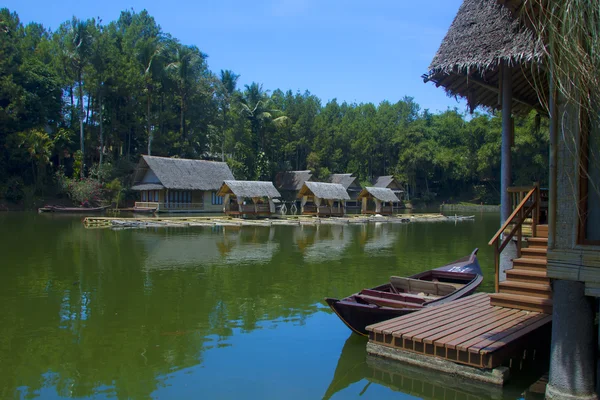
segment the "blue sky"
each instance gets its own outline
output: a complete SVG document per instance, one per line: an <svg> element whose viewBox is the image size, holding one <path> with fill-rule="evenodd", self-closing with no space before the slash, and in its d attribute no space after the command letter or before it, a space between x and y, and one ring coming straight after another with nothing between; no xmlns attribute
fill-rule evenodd
<svg viewBox="0 0 600 400"><path fill-rule="evenodd" d="M425 3L402 0L260 0L249 1L235 0L191 1L122 0L81 1L4 0L4 6L18 13L24 23L35 21L53 29L73 15L83 19L99 16L105 23L118 18L121 10L132 8L137 11L147 9L164 30L186 44L193 44L209 55L208 62L211 70L230 69L241 76L239 81L242 86L255 81L263 84L264 89L307 90L325 101L335 98L341 101L379 103L384 100L395 102L407 95L414 97L421 107L436 111L454 106L465 112L465 105L447 97L441 88L422 82L421 75L427 71L428 66L463 0L431 0Z"/></svg>

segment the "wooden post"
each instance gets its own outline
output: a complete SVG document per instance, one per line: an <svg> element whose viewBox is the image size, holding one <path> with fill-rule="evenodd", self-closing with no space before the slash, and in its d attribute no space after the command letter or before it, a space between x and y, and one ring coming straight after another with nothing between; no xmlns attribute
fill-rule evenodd
<svg viewBox="0 0 600 400"><path fill-rule="evenodd" d="M504 223L511 213L510 206L510 200L508 190L511 183L511 131L512 123L511 119L512 107L512 72L510 67L504 61L501 65L501 72L502 78L500 90L502 94L502 134L501 157L501 224Z"/></svg>
<svg viewBox="0 0 600 400"><path fill-rule="evenodd" d="M494 244L494 251L495 271L495 293L499 293L499 283L500 263L500 255L498 249L498 242L497 240Z"/></svg>
<svg viewBox="0 0 600 400"><path fill-rule="evenodd" d="M554 248L556 233L556 220L557 198L557 158L559 122L558 117L557 92L554 87L552 75L549 80L550 92L549 106L550 120L549 128L550 134L549 170L550 174L549 179L548 208L548 249Z"/></svg>

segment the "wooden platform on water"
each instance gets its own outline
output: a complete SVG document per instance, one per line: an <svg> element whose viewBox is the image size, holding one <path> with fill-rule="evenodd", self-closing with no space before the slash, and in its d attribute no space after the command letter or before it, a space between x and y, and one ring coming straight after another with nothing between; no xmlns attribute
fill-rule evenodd
<svg viewBox="0 0 600 400"><path fill-rule="evenodd" d="M286 225L290 226L311 225L344 225L374 223L442 222L455 220L450 217L446 217L440 214L399 214L392 216L349 215L342 217L333 217L323 218L307 216L272 216L268 218L234 218L230 216L186 216L182 217L168 216L161 216L133 218L115 217L102 217L88 216L83 221L86 228L112 228L116 229L131 228L183 227L208 226L267 226Z"/></svg>
<svg viewBox="0 0 600 400"><path fill-rule="evenodd" d="M543 351L549 346L551 315L541 313L490 305L490 294L480 293L443 305L431 307L400 317L367 327L370 342L392 348L440 358L457 363L479 368L491 369L507 364L512 359L520 360L529 357L535 357L536 352Z"/></svg>

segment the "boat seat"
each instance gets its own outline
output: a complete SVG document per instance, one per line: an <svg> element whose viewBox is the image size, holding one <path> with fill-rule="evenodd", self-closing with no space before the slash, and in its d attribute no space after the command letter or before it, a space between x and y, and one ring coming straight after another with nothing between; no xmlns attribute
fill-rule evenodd
<svg viewBox="0 0 600 400"><path fill-rule="evenodd" d="M445 283L426 281L411 278L391 276L390 282L396 289L411 293L424 293L429 295L442 296L448 295L456 291L456 288L452 285Z"/></svg>

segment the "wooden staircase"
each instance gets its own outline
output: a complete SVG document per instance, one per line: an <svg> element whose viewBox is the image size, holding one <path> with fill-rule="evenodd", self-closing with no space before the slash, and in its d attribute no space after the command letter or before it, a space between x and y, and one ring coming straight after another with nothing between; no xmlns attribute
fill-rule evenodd
<svg viewBox="0 0 600 400"><path fill-rule="evenodd" d="M528 247L521 249L521 257L513 259L513 269L506 271L507 279L499 284L498 293L490 294L491 305L533 311L548 314L552 314L552 294L550 282L546 275L548 230L546 225L537 225L537 236L527 239Z"/></svg>
<svg viewBox="0 0 600 400"><path fill-rule="evenodd" d="M536 184L525 193L519 195L520 202L499 230L490 241L489 244L494 247L496 279L495 284L495 293L490 295L490 305L551 314L552 312L552 291L547 274L548 225L539 225L541 194L539 186ZM513 259L513 268L506 271L506 281L499 282L500 258L500 253L514 238L516 239L518 258ZM527 247L521 248L523 236L523 224L531 221L531 232L533 236L527 239ZM519 192L523 192L523 188L518 188Z"/></svg>

